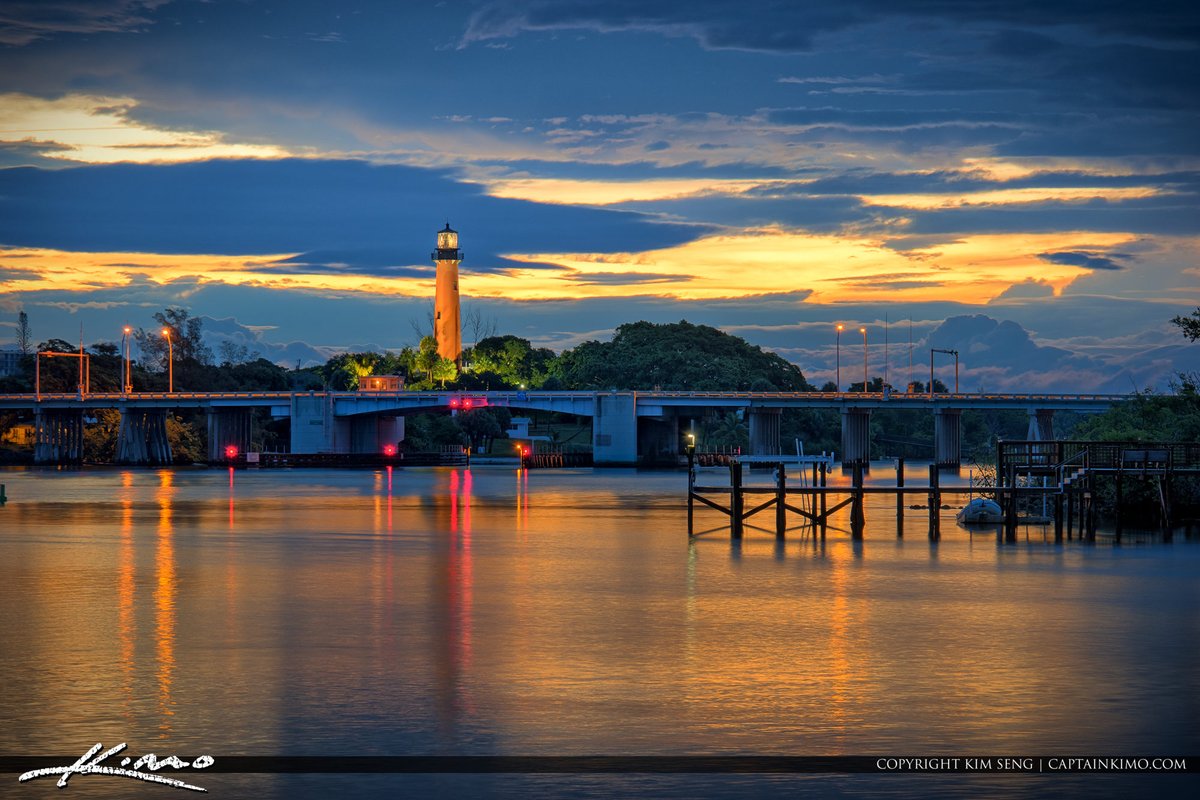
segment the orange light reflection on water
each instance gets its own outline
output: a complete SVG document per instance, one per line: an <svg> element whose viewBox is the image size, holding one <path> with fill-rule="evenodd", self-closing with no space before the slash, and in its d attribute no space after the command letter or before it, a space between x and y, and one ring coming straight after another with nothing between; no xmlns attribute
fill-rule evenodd
<svg viewBox="0 0 1200 800"><path fill-rule="evenodd" d="M156 498L159 505L159 517L156 559L157 576L155 594L156 623L155 628L156 649L158 664L157 676L159 693L160 727L162 738L169 738L171 731L170 718L173 714L172 684L175 665L174 653L176 580L173 538L172 502L175 491L172 471L163 469L159 473L160 483Z"/></svg>
<svg viewBox="0 0 1200 800"><path fill-rule="evenodd" d="M133 715L134 646L135 568L133 534L133 473L125 472L121 477L120 503L121 507L120 542L117 591L118 599L118 633L124 705L124 715L128 720Z"/></svg>

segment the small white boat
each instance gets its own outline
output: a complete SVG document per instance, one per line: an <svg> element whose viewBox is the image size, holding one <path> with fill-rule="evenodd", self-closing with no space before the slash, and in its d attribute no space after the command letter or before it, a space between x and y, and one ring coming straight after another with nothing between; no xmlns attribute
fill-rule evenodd
<svg viewBox="0 0 1200 800"><path fill-rule="evenodd" d="M995 501L984 498L974 498L966 506L959 510L955 517L959 524L995 524L1004 522L1003 510Z"/></svg>

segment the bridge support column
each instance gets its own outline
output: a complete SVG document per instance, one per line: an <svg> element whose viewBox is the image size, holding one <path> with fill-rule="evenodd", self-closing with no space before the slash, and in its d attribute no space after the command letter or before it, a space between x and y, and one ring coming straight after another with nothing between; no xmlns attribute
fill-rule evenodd
<svg viewBox="0 0 1200 800"><path fill-rule="evenodd" d="M867 464L870 459L870 426L871 410L864 408L842 408L842 465Z"/></svg>
<svg viewBox="0 0 1200 800"><path fill-rule="evenodd" d="M83 412L79 410L53 409L40 409L35 411L34 462L38 464L77 464L82 462L83 452Z"/></svg>
<svg viewBox="0 0 1200 800"><path fill-rule="evenodd" d="M350 417L350 452L364 454L381 454L386 444L396 445L403 437L403 418L372 415Z"/></svg>
<svg viewBox="0 0 1200 800"><path fill-rule="evenodd" d="M251 433L252 417L250 408L216 408L208 410L207 419L208 447L208 463L215 463L225 461L225 447L234 446L240 455L249 451L252 437Z"/></svg>
<svg viewBox="0 0 1200 800"><path fill-rule="evenodd" d="M132 409L122 408L120 412L120 422L118 434L116 457L117 463L131 465L172 464L173 457L166 430L167 411L163 409Z"/></svg>
<svg viewBox="0 0 1200 800"><path fill-rule="evenodd" d="M749 426L750 454L755 456L764 455L780 455L780 437L782 409L776 408L751 408L748 414Z"/></svg>
<svg viewBox="0 0 1200 800"><path fill-rule="evenodd" d="M1028 411L1029 423L1027 438L1031 441L1054 441L1055 437L1053 424L1054 414L1054 409L1032 409Z"/></svg>
<svg viewBox="0 0 1200 800"><path fill-rule="evenodd" d="M596 394L593 410L593 461L595 465L618 466L634 466L637 462L637 424L636 395L631 393Z"/></svg>
<svg viewBox="0 0 1200 800"><path fill-rule="evenodd" d="M938 408L934 413L934 436L935 464L939 467L959 467L961 462L961 441L960 429L961 409Z"/></svg>
<svg viewBox="0 0 1200 800"><path fill-rule="evenodd" d="M335 417L332 397L326 393L294 394L291 399L290 452L301 454L334 453L348 453L352 442L350 418Z"/></svg>

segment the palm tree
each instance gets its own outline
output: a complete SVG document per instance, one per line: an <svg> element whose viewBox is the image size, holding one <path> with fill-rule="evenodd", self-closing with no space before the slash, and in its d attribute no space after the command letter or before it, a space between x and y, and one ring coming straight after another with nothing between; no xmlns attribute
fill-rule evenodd
<svg viewBox="0 0 1200 800"><path fill-rule="evenodd" d="M709 430L708 443L713 446L720 447L747 447L749 442L748 427L745 422L739 420L735 412L729 412L718 420L716 424Z"/></svg>

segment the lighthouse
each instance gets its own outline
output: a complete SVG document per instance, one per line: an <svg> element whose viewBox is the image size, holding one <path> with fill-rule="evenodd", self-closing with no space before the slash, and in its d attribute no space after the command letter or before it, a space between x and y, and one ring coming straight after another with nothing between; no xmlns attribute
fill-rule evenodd
<svg viewBox="0 0 1200 800"><path fill-rule="evenodd" d="M458 233L447 223L444 229L437 233L437 250L431 255L436 264L436 279L434 332L439 356L453 361L460 366L462 347L458 277L458 266L464 256L458 248Z"/></svg>

